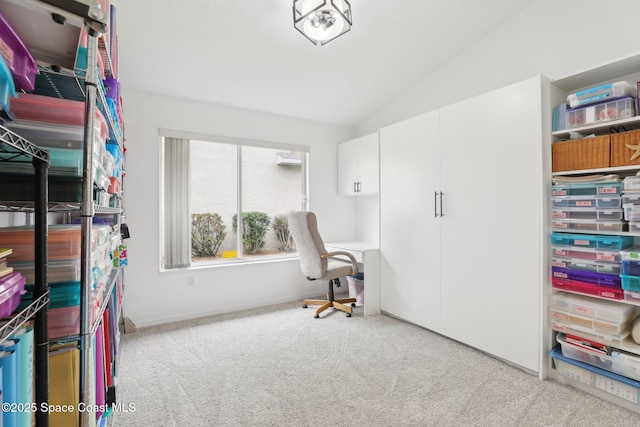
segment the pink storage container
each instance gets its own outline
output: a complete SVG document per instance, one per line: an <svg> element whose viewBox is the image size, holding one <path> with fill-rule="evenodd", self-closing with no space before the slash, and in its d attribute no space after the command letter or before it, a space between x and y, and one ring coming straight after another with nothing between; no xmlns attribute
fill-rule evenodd
<svg viewBox="0 0 640 427"><path fill-rule="evenodd" d="M76 126L84 126L85 103L81 101L76 101L45 96L24 93L20 93L18 97L12 101L11 110L17 119L69 125ZM108 138L109 134L108 126L102 113L96 109L96 122L95 127L104 139Z"/></svg>
<svg viewBox="0 0 640 427"><path fill-rule="evenodd" d="M16 88L31 91L35 88L35 76L39 73L36 62L29 50L4 15L0 12L0 53L4 58L13 76Z"/></svg>
<svg viewBox="0 0 640 427"><path fill-rule="evenodd" d="M120 192L120 183L118 179L116 177L112 176L111 178L110 176L110 184L107 191L110 194L119 194Z"/></svg>
<svg viewBox="0 0 640 427"><path fill-rule="evenodd" d="M55 308L50 308L48 311L48 331L49 339L69 336L74 335L78 335L80 331L80 306L74 306Z"/></svg>
<svg viewBox="0 0 640 427"><path fill-rule="evenodd" d="M20 303L21 297L24 293L26 278L19 272L14 271L14 272L0 279L0 318L6 318L10 316Z"/></svg>

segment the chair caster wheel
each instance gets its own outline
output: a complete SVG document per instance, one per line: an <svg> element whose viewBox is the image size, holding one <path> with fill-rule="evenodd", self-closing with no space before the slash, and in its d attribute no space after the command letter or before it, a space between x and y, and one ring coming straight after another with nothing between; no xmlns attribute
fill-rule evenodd
<svg viewBox="0 0 640 427"><path fill-rule="evenodd" d="M307 304L303 304L302 307L303 308L307 308L308 307Z"/></svg>
<svg viewBox="0 0 640 427"><path fill-rule="evenodd" d="M351 303L351 307L356 307L356 303Z"/></svg>
<svg viewBox="0 0 640 427"><path fill-rule="evenodd" d="M350 313L346 313L346 317L352 317L352 314Z"/></svg>
<svg viewBox="0 0 640 427"><path fill-rule="evenodd" d="M317 313L316 315L315 313L314 318L316 318L316 319L320 317Z"/></svg>

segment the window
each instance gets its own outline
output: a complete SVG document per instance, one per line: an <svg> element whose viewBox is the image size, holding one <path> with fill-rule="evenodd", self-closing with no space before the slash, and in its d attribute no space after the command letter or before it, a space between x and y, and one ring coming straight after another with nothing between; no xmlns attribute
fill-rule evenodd
<svg viewBox="0 0 640 427"><path fill-rule="evenodd" d="M217 137L178 138L162 135L161 242L161 269L170 269L261 260L291 256L296 251L289 236L285 214L291 211L307 209L308 192L307 177L308 147Z"/></svg>

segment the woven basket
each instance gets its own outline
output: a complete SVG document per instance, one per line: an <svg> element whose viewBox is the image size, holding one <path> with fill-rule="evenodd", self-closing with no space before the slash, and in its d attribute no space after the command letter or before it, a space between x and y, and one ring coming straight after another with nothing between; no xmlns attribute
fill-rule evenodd
<svg viewBox="0 0 640 427"><path fill-rule="evenodd" d="M631 159L640 149L628 148L627 145L638 146L640 145L640 133L639 130L614 134L611 135L611 167L631 165L640 165L640 154L636 158L632 160Z"/></svg>
<svg viewBox="0 0 640 427"><path fill-rule="evenodd" d="M610 167L610 144L611 140L610 135L598 136L598 137L558 142L552 144L552 171L556 172Z"/></svg>

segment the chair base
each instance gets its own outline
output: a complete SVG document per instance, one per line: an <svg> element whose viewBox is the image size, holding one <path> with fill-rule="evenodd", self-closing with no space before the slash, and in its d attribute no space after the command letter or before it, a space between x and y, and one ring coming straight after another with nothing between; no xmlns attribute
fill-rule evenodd
<svg viewBox="0 0 640 427"><path fill-rule="evenodd" d="M333 286L334 280L339 287L340 283L338 279L333 280L329 281L329 292L327 295L326 299L305 299L303 302L303 308L307 308L308 305L317 305L321 306L316 311L313 318L319 318L321 313L329 308L333 308L345 312L347 317L351 317L353 311L351 307L355 307L356 298L352 298L334 299ZM350 306L346 305L350 303Z"/></svg>

